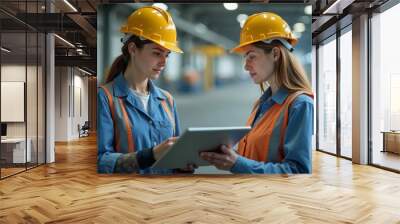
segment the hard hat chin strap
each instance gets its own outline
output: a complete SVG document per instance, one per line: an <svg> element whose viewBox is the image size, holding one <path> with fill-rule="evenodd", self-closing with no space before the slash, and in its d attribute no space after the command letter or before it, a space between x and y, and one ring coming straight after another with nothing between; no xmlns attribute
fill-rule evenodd
<svg viewBox="0 0 400 224"><path fill-rule="evenodd" d="M271 44L272 42L276 40L277 41L281 42L281 44L285 47L291 52L295 49L293 47L286 39L280 38L276 38L278 39L263 40L262 42L267 44Z"/></svg>

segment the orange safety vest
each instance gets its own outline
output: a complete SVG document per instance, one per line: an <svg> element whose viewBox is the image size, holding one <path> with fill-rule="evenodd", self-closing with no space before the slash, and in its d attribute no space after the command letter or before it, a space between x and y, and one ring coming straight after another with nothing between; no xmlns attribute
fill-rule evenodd
<svg viewBox="0 0 400 224"><path fill-rule="evenodd" d="M238 147L238 151L240 155L250 159L262 162L268 162L272 159L268 157L270 153L278 153L278 161L272 161L275 162L281 162L285 157L283 148L286 129L288 124L289 108L296 97L302 94L305 94L313 98L313 94L305 91L298 91L288 95L283 104L274 104L254 125L251 130L244 138L240 140ZM251 114L246 125L251 126L257 113L260 102L259 99L255 104Z"/></svg>
<svg viewBox="0 0 400 224"><path fill-rule="evenodd" d="M122 97L114 96L112 82L111 82L99 87L104 90L107 97L109 105L114 126L114 148L116 152L124 153L133 152L135 151L134 134L132 130L133 125L128 116L125 105L124 101ZM164 90L158 89L168 98L168 104L165 99L161 103L164 110L167 114L173 127L173 130L175 134L175 121L173 111L172 113L174 107L173 102L173 98L170 93Z"/></svg>

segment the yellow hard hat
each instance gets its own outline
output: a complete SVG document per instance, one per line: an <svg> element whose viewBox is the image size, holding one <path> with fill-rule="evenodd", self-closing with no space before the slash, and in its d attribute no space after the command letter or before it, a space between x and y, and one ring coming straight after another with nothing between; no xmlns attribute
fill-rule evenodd
<svg viewBox="0 0 400 224"><path fill-rule="evenodd" d="M137 36L145 39L150 40L157 44L164 47L169 50L180 53L184 52L178 47L177 38L177 34L175 25L170 14L166 11L160 8L152 6L145 6L134 11L129 17L126 24L121 26L120 32L128 34L133 34Z"/></svg>
<svg viewBox="0 0 400 224"><path fill-rule="evenodd" d="M240 41L239 45L232 49L231 52L241 53L243 47L256 42L261 41L266 41L275 39L282 40L286 40L292 47L297 43L297 39L296 39L291 31L290 26L279 15L269 12L262 12L250 16L246 21L241 30L240 37Z"/></svg>

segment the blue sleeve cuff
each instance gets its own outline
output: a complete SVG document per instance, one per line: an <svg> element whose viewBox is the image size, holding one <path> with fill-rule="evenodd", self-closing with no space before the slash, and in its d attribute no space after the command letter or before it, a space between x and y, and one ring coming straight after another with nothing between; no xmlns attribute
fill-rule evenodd
<svg viewBox="0 0 400 224"><path fill-rule="evenodd" d="M113 173L114 171L116 162L118 159L122 154L123 153L111 153L107 152L100 156L100 157L98 160L98 173Z"/></svg>
<svg viewBox="0 0 400 224"><path fill-rule="evenodd" d="M230 171L235 174L251 173L251 171L247 168L249 167L249 163L248 159L242 156L238 156L238 157L234 165L231 169Z"/></svg>
<svg viewBox="0 0 400 224"><path fill-rule="evenodd" d="M253 160L252 160L242 156L239 156L236 162L230 171L235 174L288 174L292 173L297 169L295 165L291 163L287 162L275 163L270 163L272 162L266 163Z"/></svg>

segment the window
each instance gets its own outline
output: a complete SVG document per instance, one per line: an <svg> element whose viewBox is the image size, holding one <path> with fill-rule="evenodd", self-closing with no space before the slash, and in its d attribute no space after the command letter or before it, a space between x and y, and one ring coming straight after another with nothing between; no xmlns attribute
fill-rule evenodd
<svg viewBox="0 0 400 224"><path fill-rule="evenodd" d="M400 47L398 44L398 32L395 28L400 20L400 5L397 5L379 14L374 15L371 20L372 37L371 56L372 63L371 66L371 111L372 159L373 164L386 167L393 169L400 170L400 151L395 151L400 148L400 133L395 131L400 131L400 105L398 97L400 94L400 65L398 59L398 52L400 52ZM384 137L391 137L389 139Z"/></svg>
<svg viewBox="0 0 400 224"><path fill-rule="evenodd" d="M340 141L341 145L340 148L341 156L352 158L352 38L351 25L348 30L343 31L343 33L340 38L340 123Z"/></svg>
<svg viewBox="0 0 400 224"><path fill-rule="evenodd" d="M318 149L324 151L332 153L336 153L336 83L336 37L332 36L327 42L320 45L318 49L318 98L318 136Z"/></svg>

